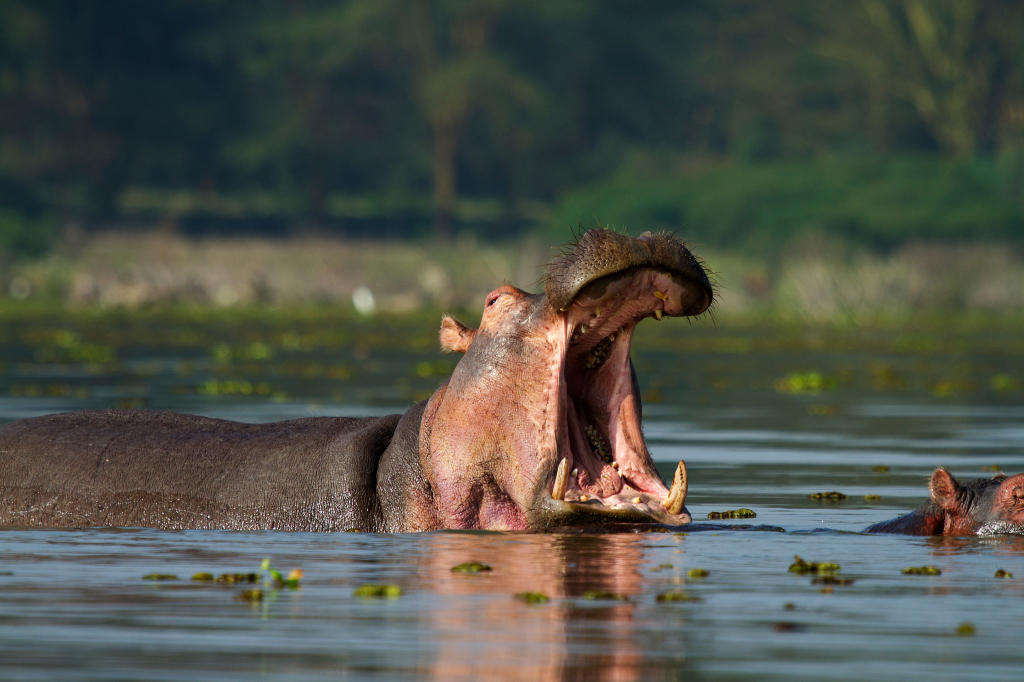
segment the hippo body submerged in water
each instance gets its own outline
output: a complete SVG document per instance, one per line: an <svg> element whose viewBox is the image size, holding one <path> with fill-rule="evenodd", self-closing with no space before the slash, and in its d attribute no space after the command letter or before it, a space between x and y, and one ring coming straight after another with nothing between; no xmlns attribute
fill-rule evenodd
<svg viewBox="0 0 1024 682"><path fill-rule="evenodd" d="M626 522L684 524L691 520L685 506L685 468L681 461L671 489L660 479L642 436L640 397L629 353L632 331L642 318L701 314L714 299L706 273L682 243L667 234L646 234L636 239L607 230L590 230L551 263L545 275L545 293L529 294L506 284L487 296L479 329L471 329L449 317L443 318L440 335L443 348L464 353L448 381L427 400L401 415L367 419L311 418L264 424L249 424L174 413L118 410L50 415L0 425L0 527L138 526L160 528L411 531L446 528L533 529Z"/></svg>
<svg viewBox="0 0 1024 682"><path fill-rule="evenodd" d="M947 535L952 536L973 535L1024 534L1024 474L958 482L944 469L939 468L932 474L929 485L930 499L912 512L897 518L875 524L865 530L869 533L898 533L916 535Z"/></svg>

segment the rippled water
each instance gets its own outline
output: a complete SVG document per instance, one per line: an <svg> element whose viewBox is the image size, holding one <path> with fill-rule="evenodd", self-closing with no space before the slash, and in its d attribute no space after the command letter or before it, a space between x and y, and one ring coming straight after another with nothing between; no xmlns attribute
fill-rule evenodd
<svg viewBox="0 0 1024 682"><path fill-rule="evenodd" d="M920 350L880 341L763 343L761 332L682 330L679 343L656 336L635 355L645 395L645 434L665 477L679 458L687 459L691 482L687 505L698 521L714 510L752 507L758 517L682 534L521 534L453 532L402 535L200 532L136 530L0 531L0 679L316 679L352 678L665 679L1016 679L1024 661L1019 635L1024 594L1024 537L941 539L861 535L863 527L913 508L926 494L927 476L940 464L964 478L992 475L982 467L1024 472L1024 349L1015 343ZM207 349L118 347L116 363L98 367L38 358L16 337L8 337L0 382L0 419L126 402L254 421L320 414L375 414L397 410L439 381L432 348L406 354L394 348L374 350L330 380L310 370L281 371L293 358L278 356L259 366L218 367ZM305 573L299 590L266 588L263 602L237 600L243 587L192 582L191 574L258 571L264 557L281 570L300 568ZM808 560L838 562L850 584L824 588L786 570L796 553ZM276 396L214 395L195 390L211 377L244 376L270 382ZM398 599L359 599L352 590L366 583L395 583L405 592ZM450 567L476 559L494 570L479 574L453 573ZM840 503L813 502L807 494L830 489L849 495ZM941 576L903 576L901 568L936 565ZM525 591L546 593L548 603L528 605L513 596ZM658 602L657 595L682 589L695 601ZM825 378L817 391L799 385L812 370ZM154 572L177 574L178 580L154 582L141 577ZM743 524L773 525L785 531L731 529ZM998 568L1014 573L1012 580L992 577ZM973 624L974 635L956 634L963 623ZM710 572L701 579L686 576L695 567ZM597 590L619 598L588 599Z"/></svg>

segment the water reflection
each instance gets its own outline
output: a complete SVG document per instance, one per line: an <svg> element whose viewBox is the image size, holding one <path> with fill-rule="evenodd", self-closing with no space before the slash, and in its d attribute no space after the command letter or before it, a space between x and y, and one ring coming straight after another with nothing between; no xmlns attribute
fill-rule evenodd
<svg viewBox="0 0 1024 682"><path fill-rule="evenodd" d="M424 626L437 634L439 647L430 671L435 679L588 679L633 680L641 678L644 644L638 641L633 619L645 583L639 567L646 561L644 539L637 535L526 535L510 537L502 534L450 533L439 535L417 573L419 590L435 592L442 597L441 606L431 611ZM469 560L482 560L493 567L491 572L472 575L451 572L451 567ZM514 594L539 591L551 599L545 604L531 605L515 599ZM589 599L599 592L605 598Z"/></svg>

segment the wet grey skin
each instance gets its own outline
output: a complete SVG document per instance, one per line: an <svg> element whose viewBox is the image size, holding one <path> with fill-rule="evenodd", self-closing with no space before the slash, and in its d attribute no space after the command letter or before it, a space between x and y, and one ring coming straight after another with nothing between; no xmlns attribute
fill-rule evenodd
<svg viewBox="0 0 1024 682"><path fill-rule="evenodd" d="M308 418L257 425L160 411L112 410L54 414L0 425L0 528L22 528L107 526L197 529L400 532L452 528L539 530L568 526L649 523L675 525L687 523L685 468L670 489L658 476L640 432L640 399L628 348L634 326L645 317L701 315L712 303L713 291L703 267L678 239L666 234L646 234L636 238L599 228L585 233L552 261L545 274L545 293L531 295L506 285L488 296L479 330L445 317L440 334L444 348L465 353L449 378L430 399L401 414L377 418Z"/></svg>

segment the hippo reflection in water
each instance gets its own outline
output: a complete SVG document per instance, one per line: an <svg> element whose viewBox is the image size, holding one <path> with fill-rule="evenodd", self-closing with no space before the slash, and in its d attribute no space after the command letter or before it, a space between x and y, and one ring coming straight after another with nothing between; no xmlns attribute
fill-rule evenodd
<svg viewBox="0 0 1024 682"><path fill-rule="evenodd" d="M409 531L446 528L533 529L626 522L684 524L692 520L684 505L687 484L684 464L679 462L671 489L660 479L641 433L641 402L629 351L635 324L648 317L699 315L711 305L714 293L704 269L680 241L667 234L645 234L636 239L603 228L586 232L546 268L544 294L530 294L508 285L488 294L479 328L472 329L446 316L439 331L443 348L464 353L448 381L427 400L402 414L381 418L309 418L265 424L249 424L166 412L106 411L59 414L18 421L0 427L0 527L141 526L159 528Z"/></svg>
<svg viewBox="0 0 1024 682"><path fill-rule="evenodd" d="M917 535L971 535L1024 534L1024 473L1011 476L1000 475L990 479L977 479L959 483L947 470L939 468L932 474L929 485L930 499L909 514L870 526L865 531L871 533L899 533Z"/></svg>

